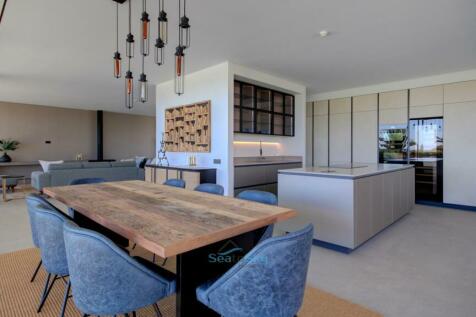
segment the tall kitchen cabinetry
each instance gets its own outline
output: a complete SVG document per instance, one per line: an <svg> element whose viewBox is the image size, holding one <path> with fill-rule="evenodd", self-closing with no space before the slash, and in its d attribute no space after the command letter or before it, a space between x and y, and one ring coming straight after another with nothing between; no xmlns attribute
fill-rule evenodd
<svg viewBox="0 0 476 317"><path fill-rule="evenodd" d="M459 83L444 85L444 119L445 123L444 132L444 142L445 146L444 163L444 185L443 194L445 203L472 206L476 206L476 167L475 163L476 153L475 137L474 130L476 122L476 81L468 81Z"/></svg>
<svg viewBox="0 0 476 317"><path fill-rule="evenodd" d="M352 160L351 148L352 144L351 116L352 111L351 106L351 98L343 98L337 99L330 100L329 115L329 157L330 165L350 164Z"/></svg>
<svg viewBox="0 0 476 317"><path fill-rule="evenodd" d="M369 95L359 96L353 97L352 104L353 111L352 138L353 163L378 163L378 143L377 139L378 125L378 94L371 94Z"/></svg>
<svg viewBox="0 0 476 317"><path fill-rule="evenodd" d="M328 159L329 155L329 109L330 105L328 100L314 102L313 121L314 119L313 146L313 150L314 166L325 166L329 163Z"/></svg>

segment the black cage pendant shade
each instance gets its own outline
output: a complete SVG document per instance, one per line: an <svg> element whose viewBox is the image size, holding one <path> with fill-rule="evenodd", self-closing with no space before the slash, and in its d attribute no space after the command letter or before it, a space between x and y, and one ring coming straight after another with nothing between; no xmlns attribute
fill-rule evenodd
<svg viewBox="0 0 476 317"><path fill-rule="evenodd" d="M126 37L126 56L129 58L133 58L134 56L135 42L134 36L132 33L132 20L131 22L132 16L131 18L132 13L131 10L132 12L131 4L132 0L129 0L129 18L128 16L129 22L129 32Z"/></svg>
<svg viewBox="0 0 476 317"><path fill-rule="evenodd" d="M129 69L126 73L125 80L125 105L127 109L132 109L134 106L134 92L133 75L132 73Z"/></svg>
<svg viewBox="0 0 476 317"><path fill-rule="evenodd" d="M150 22L149 15L147 12L147 4L146 0L143 0L143 11L141 17L141 24L140 22L141 30L141 53L144 57L149 55L150 43Z"/></svg>
<svg viewBox="0 0 476 317"><path fill-rule="evenodd" d="M180 46L186 49L190 47L191 40L191 36L190 33L191 27L189 19L186 14L186 0L179 0L179 46Z"/></svg>
<svg viewBox="0 0 476 317"><path fill-rule="evenodd" d="M184 92L184 87L185 65L185 56L184 52L185 48L181 46L176 47L175 60L175 83L174 85L175 89L175 93L178 95L182 95Z"/></svg>

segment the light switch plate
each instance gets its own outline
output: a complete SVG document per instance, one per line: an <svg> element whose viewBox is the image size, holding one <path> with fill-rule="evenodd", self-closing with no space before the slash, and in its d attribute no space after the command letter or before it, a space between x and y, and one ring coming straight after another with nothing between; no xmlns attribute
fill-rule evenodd
<svg viewBox="0 0 476 317"><path fill-rule="evenodd" d="M215 164L221 164L221 159L214 159L213 162Z"/></svg>

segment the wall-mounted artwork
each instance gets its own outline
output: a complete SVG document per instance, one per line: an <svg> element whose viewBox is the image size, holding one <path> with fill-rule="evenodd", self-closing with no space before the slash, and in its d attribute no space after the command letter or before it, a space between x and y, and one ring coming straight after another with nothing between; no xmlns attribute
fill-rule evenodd
<svg viewBox="0 0 476 317"><path fill-rule="evenodd" d="M211 101L206 101L173 108L165 109L165 124L164 139L166 147L166 151L171 152L210 152L211 142L211 128L210 124L211 106Z"/></svg>

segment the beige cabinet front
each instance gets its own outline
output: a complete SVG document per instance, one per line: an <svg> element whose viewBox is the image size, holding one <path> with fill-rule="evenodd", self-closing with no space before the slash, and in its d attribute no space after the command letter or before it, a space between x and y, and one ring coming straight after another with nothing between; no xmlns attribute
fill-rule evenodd
<svg viewBox="0 0 476 317"><path fill-rule="evenodd" d="M335 99L330 101L329 136L329 156L330 164L346 164L351 162L351 98L343 98L341 99Z"/></svg>
<svg viewBox="0 0 476 317"><path fill-rule="evenodd" d="M377 139L378 127L378 114L377 110L378 104L378 98L377 94L370 94L372 95L359 96L353 98L353 131L352 136L353 140L353 144L352 148L353 152L353 162L358 163L377 163L378 159L378 151L377 153L378 145Z"/></svg>

